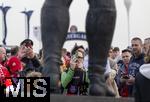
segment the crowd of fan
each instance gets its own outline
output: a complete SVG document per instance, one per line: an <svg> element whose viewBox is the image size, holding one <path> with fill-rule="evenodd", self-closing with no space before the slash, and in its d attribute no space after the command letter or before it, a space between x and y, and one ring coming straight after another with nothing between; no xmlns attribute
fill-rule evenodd
<svg viewBox="0 0 150 102"><path fill-rule="evenodd" d="M150 38L148 38L144 39L144 43L143 44L141 39L137 37L134 37L131 41L131 47L128 47L121 51L118 47L111 47L109 51L105 74L106 84L107 84L109 89L115 94L117 98L122 97L133 97L135 93L136 89L135 84L135 79L138 72L139 74L139 70L141 66L147 63L150 63ZM81 45L75 45L70 53L66 50L68 49L62 48L62 59L61 57L62 62L60 66L60 81L61 93L67 95L88 95L88 85L90 82L88 78L88 49L86 49ZM7 88L6 81L7 83L6 77L27 77L29 73L34 72L32 73L37 72L42 73L42 67L44 63L43 60L43 52L44 51L40 50L39 54L35 54L33 50L33 41L29 39L26 39L20 43L20 46L16 46L12 48L11 49L11 55L7 55L5 47L0 47L0 87L6 86Z"/></svg>

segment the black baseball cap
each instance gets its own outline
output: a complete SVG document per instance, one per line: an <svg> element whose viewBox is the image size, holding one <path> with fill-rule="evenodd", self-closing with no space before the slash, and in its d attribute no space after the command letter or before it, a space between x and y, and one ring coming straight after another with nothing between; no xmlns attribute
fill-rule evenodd
<svg viewBox="0 0 150 102"><path fill-rule="evenodd" d="M29 43L33 46L33 41L30 39L26 39L24 40L19 44L21 45Z"/></svg>

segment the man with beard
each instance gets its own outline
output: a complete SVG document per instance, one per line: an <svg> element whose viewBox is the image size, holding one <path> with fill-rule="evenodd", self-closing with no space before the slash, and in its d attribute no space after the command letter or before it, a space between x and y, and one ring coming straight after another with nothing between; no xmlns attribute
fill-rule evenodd
<svg viewBox="0 0 150 102"><path fill-rule="evenodd" d="M129 87L129 96L133 96L134 94L135 89L134 91L135 77L136 75L139 71L140 66L144 64L144 54L142 52L142 40L140 38L136 37L131 40L132 52L133 56L131 58L129 63L128 70L129 78L126 83Z"/></svg>
<svg viewBox="0 0 150 102"><path fill-rule="evenodd" d="M139 72L136 76L135 81L135 92L136 90L135 95L135 102L150 102L149 91L150 93L150 86L149 88L150 84L150 45L148 45L146 51L148 52L146 53L145 54L145 59L144 57L145 64L144 64L140 67ZM150 38L148 38L145 42L144 40L144 44L148 44L148 41L150 41Z"/></svg>

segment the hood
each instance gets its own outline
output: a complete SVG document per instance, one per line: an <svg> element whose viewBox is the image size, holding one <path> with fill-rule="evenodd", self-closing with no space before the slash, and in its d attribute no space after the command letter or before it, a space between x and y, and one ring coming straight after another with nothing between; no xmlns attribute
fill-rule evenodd
<svg viewBox="0 0 150 102"><path fill-rule="evenodd" d="M147 78L150 79L150 64L143 64L140 68L140 73Z"/></svg>

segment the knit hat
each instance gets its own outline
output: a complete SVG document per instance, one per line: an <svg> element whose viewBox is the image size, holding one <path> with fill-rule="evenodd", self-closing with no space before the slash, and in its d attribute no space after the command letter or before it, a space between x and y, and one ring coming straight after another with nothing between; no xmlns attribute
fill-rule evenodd
<svg viewBox="0 0 150 102"><path fill-rule="evenodd" d="M30 39L27 39L23 40L20 44L20 45L24 45L28 47L29 45L29 47L33 46L33 41Z"/></svg>

